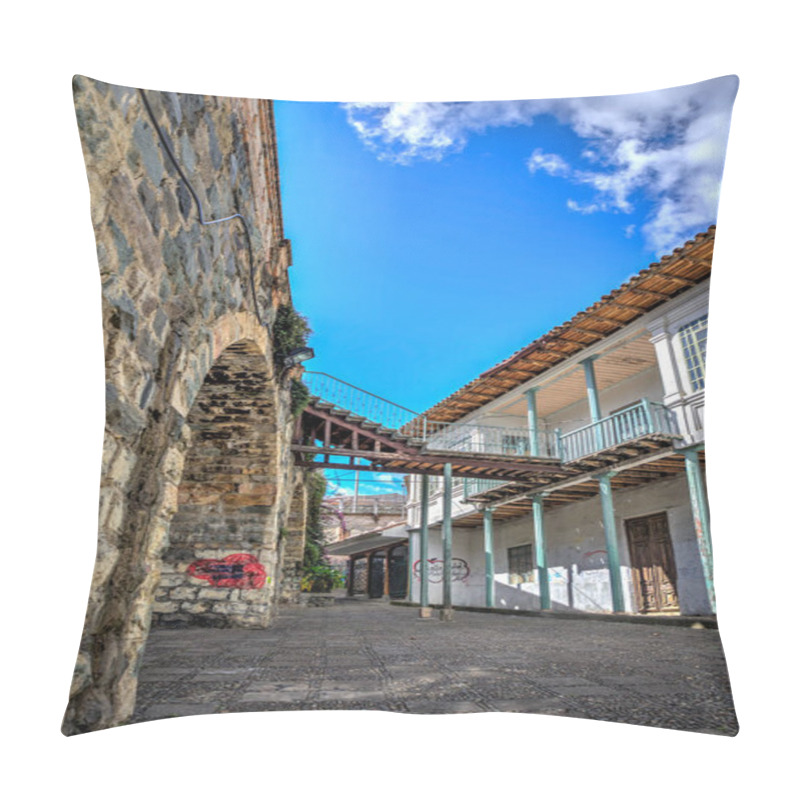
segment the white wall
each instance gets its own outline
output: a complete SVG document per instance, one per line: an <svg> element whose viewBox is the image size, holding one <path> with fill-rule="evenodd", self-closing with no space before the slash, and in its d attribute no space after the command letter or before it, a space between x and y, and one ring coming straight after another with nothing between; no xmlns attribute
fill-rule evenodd
<svg viewBox="0 0 800 800"><path fill-rule="evenodd" d="M704 440L704 419L705 391L692 388L679 333L681 327L694 321L708 312L709 293L707 285L681 297L681 301L670 305L665 313L650 320L648 324L664 383L664 402L672 411L678 422L680 430L688 442L700 442Z"/></svg>
<svg viewBox="0 0 800 800"><path fill-rule="evenodd" d="M553 610L612 611L611 591L607 566L606 547L599 496L546 512L543 517L547 544L551 600ZM625 611L637 612L630 572L625 520L666 511L677 570L678 595L682 615L710 614L702 568L696 542L686 479L683 475L646 486L613 492L625 607ZM514 586L510 583L507 554L509 548L533 543L533 517L527 515L507 522L494 521L495 604L498 608L534 610L539 608L538 576L531 582ZM485 605L485 570L482 529L453 531L453 557L464 559L470 568L466 579L453 581L453 604L481 607ZM442 559L441 528L434 528L429 535L429 558ZM441 583L430 582L429 602L441 603ZM413 534L414 562L420 558L418 534ZM419 577L414 577L413 600L419 603Z"/></svg>
<svg viewBox="0 0 800 800"><path fill-rule="evenodd" d="M661 403L665 398L658 368L654 366L599 392L601 416L606 416L620 408L644 398ZM541 422L549 431L558 428L565 433L587 425L591 420L588 399L582 398L579 402L569 405L546 417L541 417Z"/></svg>

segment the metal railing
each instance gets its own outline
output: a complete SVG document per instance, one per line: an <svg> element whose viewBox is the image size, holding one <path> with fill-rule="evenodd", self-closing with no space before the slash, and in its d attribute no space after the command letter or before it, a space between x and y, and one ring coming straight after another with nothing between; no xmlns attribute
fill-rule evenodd
<svg viewBox="0 0 800 800"><path fill-rule="evenodd" d="M408 500L405 496L386 501L379 494L371 497L356 497L352 495L325 501L327 505L334 507L342 513L354 514L389 515L403 515Z"/></svg>
<svg viewBox="0 0 800 800"><path fill-rule="evenodd" d="M332 404L337 408L368 419L373 422L390 429L400 429L419 415L415 412L356 386L326 373L307 371L303 375L303 380L312 395Z"/></svg>
<svg viewBox="0 0 800 800"><path fill-rule="evenodd" d="M518 456L532 456L531 434L526 428L490 426L467 422L441 423L428 421L421 437L430 450L440 450L497 455ZM537 438L537 457L555 458L557 451L555 434L540 431Z"/></svg>
<svg viewBox="0 0 800 800"><path fill-rule="evenodd" d="M661 404L644 399L628 408L577 429L564 434L556 432L558 457L566 463L636 439L646 435L662 434L668 436L679 436L678 426L671 411Z"/></svg>
<svg viewBox="0 0 800 800"><path fill-rule="evenodd" d="M352 415L363 417L388 429L394 430L433 450L490 454L531 456L530 436L526 428L488 426L472 423L436 421L337 378L326 373L307 371L302 378L312 395ZM553 434L540 433L538 441L538 455L544 457L556 457L556 442Z"/></svg>

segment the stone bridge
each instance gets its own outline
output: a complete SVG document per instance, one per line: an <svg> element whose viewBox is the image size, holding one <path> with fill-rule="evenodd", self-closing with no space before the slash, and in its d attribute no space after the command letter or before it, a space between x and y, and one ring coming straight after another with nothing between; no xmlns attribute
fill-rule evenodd
<svg viewBox="0 0 800 800"><path fill-rule="evenodd" d="M298 368L284 368L275 347L274 322L279 309L292 307L288 276L290 244L283 236L274 124L271 102L138 91L77 76L74 80L76 110L91 192L91 209L100 266L107 394L97 556L82 639L63 730L68 735L126 722L134 708L139 664L151 624L265 627L278 601L291 600L297 588L304 543L306 488L289 450L292 425L290 386Z"/></svg>

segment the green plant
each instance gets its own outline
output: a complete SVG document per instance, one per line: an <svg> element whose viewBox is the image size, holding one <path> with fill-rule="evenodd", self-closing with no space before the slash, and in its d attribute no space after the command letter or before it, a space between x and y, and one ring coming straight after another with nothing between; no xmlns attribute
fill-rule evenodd
<svg viewBox="0 0 800 800"><path fill-rule="evenodd" d="M304 568L303 575L301 579L301 591L308 592L330 592L332 589L344 586L344 579L341 573L333 567L325 563L321 563L314 566L309 566Z"/></svg>
<svg viewBox="0 0 800 800"><path fill-rule="evenodd" d="M307 478L306 549L304 561L304 565L313 566L322 562L322 536L321 511L322 503L327 487L327 482L324 475L320 472L311 472Z"/></svg>
<svg viewBox="0 0 800 800"><path fill-rule="evenodd" d="M312 331L306 318L300 314L291 305L281 305L277 310L275 320L272 327L273 341L273 353L276 363L280 363L280 359L294 349L305 346Z"/></svg>
<svg viewBox="0 0 800 800"><path fill-rule="evenodd" d="M307 491L306 540L304 549L303 572L301 579L301 590L307 592L325 592L344 585L344 579L340 572L330 565L323 556L322 503L327 487L327 482L323 473L313 472L308 475L306 485Z"/></svg>
<svg viewBox="0 0 800 800"><path fill-rule="evenodd" d="M310 391L300 379L292 378L290 386L290 408L292 416L295 418L299 417L308 404L310 399Z"/></svg>

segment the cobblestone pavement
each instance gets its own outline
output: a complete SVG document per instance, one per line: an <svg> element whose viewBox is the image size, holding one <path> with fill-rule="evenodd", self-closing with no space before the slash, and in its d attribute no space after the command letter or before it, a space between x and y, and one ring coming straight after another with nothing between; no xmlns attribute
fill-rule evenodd
<svg viewBox="0 0 800 800"><path fill-rule="evenodd" d="M502 711L560 715L730 735L738 730L723 652L717 630L585 620L518 617L456 611L454 622L419 619L417 609L373 601L341 601L330 607L285 607L268 630L214 629L155 630L150 634L141 670L134 721L219 712L306 709L374 709L425 714Z"/></svg>

